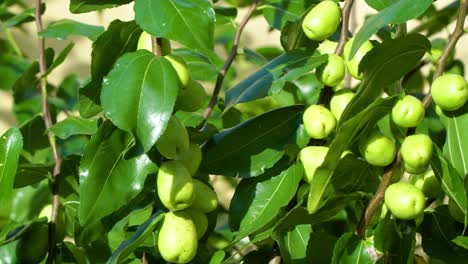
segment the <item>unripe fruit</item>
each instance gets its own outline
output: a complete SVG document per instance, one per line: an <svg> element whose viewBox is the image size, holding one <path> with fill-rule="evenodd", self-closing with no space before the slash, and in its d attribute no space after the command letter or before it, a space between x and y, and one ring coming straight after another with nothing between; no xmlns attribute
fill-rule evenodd
<svg viewBox="0 0 468 264"><path fill-rule="evenodd" d="M189 173L193 176L197 171L201 163L202 159L202 152L200 146L194 143L191 143L189 149L186 151L181 153L177 158L178 161L182 162L187 169Z"/></svg>
<svg viewBox="0 0 468 264"><path fill-rule="evenodd" d="M424 193L425 197L430 198L439 198L443 193L439 182L435 176L433 171L429 170L423 175L413 175L411 178L411 183L413 184Z"/></svg>
<svg viewBox="0 0 468 264"><path fill-rule="evenodd" d="M333 41L328 40L324 40L319 46L317 49L321 54L334 54L335 51L337 47L338 43Z"/></svg>
<svg viewBox="0 0 468 264"><path fill-rule="evenodd" d="M152 42L151 38L152 36L146 32L142 32L142 33L139 38L139 40L137 46L137 50L146 50L152 52ZM167 54L171 53L171 45L169 40L165 38L162 38L162 46L161 44L163 54Z"/></svg>
<svg viewBox="0 0 468 264"><path fill-rule="evenodd" d="M456 221L460 223L464 223L465 219L465 215L464 214L457 205L451 198L448 203L448 209L450 214Z"/></svg>
<svg viewBox="0 0 468 264"><path fill-rule="evenodd" d="M311 138L317 139L321 139L325 138L332 132L336 125L336 120L332 113L328 109L323 106L319 105L310 105L305 111L303 115L303 123L306 131Z"/></svg>
<svg viewBox="0 0 468 264"><path fill-rule="evenodd" d="M429 57L429 58L435 65L437 62L440 58L446 45L447 45L447 40L442 38L437 38L431 41L431 53ZM452 64L454 56L455 50L456 49L454 49L449 56L447 60L446 65L448 65Z"/></svg>
<svg viewBox="0 0 468 264"><path fill-rule="evenodd" d="M368 136L364 136L360 141L359 148L363 156L368 163L375 166L386 166L392 163L395 157L396 153L396 148L395 144L391 139L384 135L378 130L373 130Z"/></svg>
<svg viewBox="0 0 468 264"><path fill-rule="evenodd" d="M22 234L16 246L16 256L19 263L23 263L27 264L31 263L39 263L43 260L46 255L48 247L48 227L47 223L41 223L37 222L32 225L29 230Z"/></svg>
<svg viewBox="0 0 468 264"><path fill-rule="evenodd" d="M205 233L208 227L208 220L207 216L203 213L196 210L192 208L187 208L180 212L185 212L189 213L195 225L197 233L197 238L200 239Z"/></svg>
<svg viewBox="0 0 468 264"><path fill-rule="evenodd" d="M304 168L303 180L310 184L312 180L316 170L320 166L321 166L327 154L329 148L322 146L309 146L304 148L299 152L298 157L299 160L302 164Z"/></svg>
<svg viewBox="0 0 468 264"><path fill-rule="evenodd" d="M302 28L306 36L310 39L316 41L320 41L324 40L330 36L336 31L341 19L341 9L336 2L328 0L326 0L321 2L311 9L304 19L302 24Z"/></svg>
<svg viewBox="0 0 468 264"><path fill-rule="evenodd" d="M355 95L354 92L351 91L347 89L343 89L336 92L331 99L330 104L330 109L336 120L339 120L343 112L349 103Z"/></svg>
<svg viewBox="0 0 468 264"><path fill-rule="evenodd" d="M218 201L216 193L209 186L202 182L196 179L193 180L194 186L195 196L193 201L192 208L200 211L206 213L213 211L218 207Z"/></svg>
<svg viewBox="0 0 468 264"><path fill-rule="evenodd" d="M373 47L372 43L368 40L364 42L353 57L354 58L350 59L350 55L352 44L354 40L354 38L352 38L345 44L343 56L344 56L345 62L346 65L350 74L355 78L359 80L361 80L363 76L361 72L359 75L359 65L362 59Z"/></svg>
<svg viewBox="0 0 468 264"><path fill-rule="evenodd" d="M189 84L191 79L191 76L187 66L185 62L182 58L172 54L164 56L172 65L175 71L177 72L179 85L181 89L185 89Z"/></svg>
<svg viewBox="0 0 468 264"><path fill-rule="evenodd" d="M199 83L193 80L191 80L188 85L185 89L180 89L176 101L175 108L183 111L190 112L194 112L198 110L204 106L207 96L203 86Z"/></svg>
<svg viewBox="0 0 468 264"><path fill-rule="evenodd" d="M157 178L157 189L159 198L165 207L172 211L182 210L191 206L194 200L195 194L195 190L193 181L188 171L182 163L178 161L169 161L162 164L159 170Z"/></svg>
<svg viewBox="0 0 468 264"><path fill-rule="evenodd" d="M328 61L320 66L316 70L316 75L318 79L322 83L327 86L335 86L341 83L344 79L346 70L344 60L340 56L333 54L328 54Z"/></svg>
<svg viewBox="0 0 468 264"><path fill-rule="evenodd" d="M385 192L385 203L386 207L390 210L393 215L398 218L404 220L412 220L417 218L423 213L425 206L425 199L423 193L417 188L411 184L406 182L399 182L393 184L389 186Z"/></svg>
<svg viewBox="0 0 468 264"><path fill-rule="evenodd" d="M159 231L158 240L158 249L162 257L167 261L173 263L189 263L195 256L197 251L198 243L196 227L189 213L182 211L176 212L169 212L165 214L163 222Z"/></svg>
<svg viewBox="0 0 468 264"><path fill-rule="evenodd" d="M465 104L468 99L468 87L467 83L463 77L459 75L455 74L444 74L436 79L432 84L431 89L431 94L434 101L438 106L444 110L450 111L454 111L460 108Z"/></svg>
<svg viewBox="0 0 468 264"><path fill-rule="evenodd" d="M401 127L407 128L408 127L415 127L421 122L424 117L425 109L421 101L415 97L410 95L406 95L406 96L399 100L395 105L392 110L392 118L395 123L396 124Z"/></svg>
<svg viewBox="0 0 468 264"><path fill-rule="evenodd" d="M405 171L411 174L421 173L425 172L427 168L432 155L433 150L433 146L432 141L429 136L422 134L417 134L406 137L403 142L401 148L401 152Z"/></svg>
<svg viewBox="0 0 468 264"><path fill-rule="evenodd" d="M188 133L184 125L174 116L172 116L169 121L165 130L156 143L156 147L159 152L165 157L169 159L175 159L182 153L188 150L190 145Z"/></svg>
<svg viewBox="0 0 468 264"><path fill-rule="evenodd" d="M218 250L225 248L230 245L230 241L225 238L221 235L216 233L212 233L207 239L207 243L212 247Z"/></svg>

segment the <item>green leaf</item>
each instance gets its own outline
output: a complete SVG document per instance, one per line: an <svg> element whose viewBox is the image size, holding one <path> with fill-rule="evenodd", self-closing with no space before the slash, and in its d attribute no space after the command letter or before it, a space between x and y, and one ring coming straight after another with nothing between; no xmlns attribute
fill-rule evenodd
<svg viewBox="0 0 468 264"><path fill-rule="evenodd" d="M267 169L272 167L283 155L285 146L294 134L303 110L303 106L289 106L268 112L253 118L236 126L222 131L214 136L203 148L203 158L200 171L212 174L216 174L229 176L252 177L260 175Z"/></svg>
<svg viewBox="0 0 468 264"><path fill-rule="evenodd" d="M127 151L132 147L134 140L129 133L118 129L109 122L105 122L92 137L85 149L79 170L80 182L80 204L78 216L81 225L94 223L125 205L132 199L142 190L147 174L152 173L156 171L156 167L145 154L143 155L129 159L124 158Z"/></svg>
<svg viewBox="0 0 468 264"><path fill-rule="evenodd" d="M309 8L313 2L318 2L314 0L291 0L287 1L281 0L265 0L263 7L263 14L269 25L274 28L280 30L283 28L288 21L295 22L299 20L304 12Z"/></svg>
<svg viewBox="0 0 468 264"><path fill-rule="evenodd" d="M395 97L384 98L379 98L361 112L350 119L343 124L337 129L337 133L329 148L327 155L321 167L316 172L311 183L311 188L309 193L308 204L307 206L310 213L313 213L319 209L328 196L332 195L335 190L331 184L333 177L333 172L336 168L343 152L350 147L352 143L356 141L359 136L370 132L370 131L382 117L390 113L397 98Z"/></svg>
<svg viewBox="0 0 468 264"><path fill-rule="evenodd" d="M225 251L221 250L215 252L210 260L209 264L218 264L222 263L223 260L225 256Z"/></svg>
<svg viewBox="0 0 468 264"><path fill-rule="evenodd" d="M444 191L448 196L457 206L465 215L465 218L467 218L467 194L464 185L463 179L454 167L445 159L443 154L441 150L434 144L434 152L432 156L431 162L431 167L435 175L441 184Z"/></svg>
<svg viewBox="0 0 468 264"><path fill-rule="evenodd" d="M146 153L155 143L163 132L172 113L178 93L177 75L170 62L164 58L155 55L145 50L141 50L136 52L126 54L117 61L115 66L104 81L101 98L103 108L106 114L116 126L126 131L131 132L142 145Z"/></svg>
<svg viewBox="0 0 468 264"><path fill-rule="evenodd" d="M181 49L175 49L173 53L183 58L187 65L193 79L203 81L215 82L218 74L224 63L216 54L212 54L212 56L206 56L198 52L192 50L180 48ZM225 82L227 83L234 78L234 69L230 68L227 73L225 78Z"/></svg>
<svg viewBox="0 0 468 264"><path fill-rule="evenodd" d="M341 117L338 126L343 125L345 121L359 113L381 95L385 86L389 85L403 77L417 65L426 52L430 50L431 45L428 39L421 35L417 34L411 34L403 37L387 41L376 47L367 53L360 64L360 68L364 73L363 79L354 98L346 108Z"/></svg>
<svg viewBox="0 0 468 264"><path fill-rule="evenodd" d="M51 175L52 167L51 165L37 164L32 164L26 163L24 164L20 164L16 172L16 175L14 181L14 188L19 188L37 183L45 179L48 179Z"/></svg>
<svg viewBox="0 0 468 264"><path fill-rule="evenodd" d="M139 226L135 233L128 239L124 241L112 255L106 263L109 264L114 264L121 263L139 246L151 235L153 231L164 216L163 211L159 210L149 218L146 222Z"/></svg>
<svg viewBox="0 0 468 264"><path fill-rule="evenodd" d="M18 128L11 128L3 134L0 139L0 204L6 203L8 199L10 199L13 192L13 188L16 171L18 165L18 161L23 145L22 136Z"/></svg>
<svg viewBox="0 0 468 264"><path fill-rule="evenodd" d="M464 248L468 250L468 237L466 236L458 236L453 239L452 238L452 242L459 246Z"/></svg>
<svg viewBox="0 0 468 264"><path fill-rule="evenodd" d="M400 0L365 0L366 3L370 6L378 11L379 11L393 4L394 4Z"/></svg>
<svg viewBox="0 0 468 264"><path fill-rule="evenodd" d="M3 26L7 28L15 27L23 23L33 21L35 17L35 8L29 8L27 9L26 9L21 13L8 19L9 20L4 21ZM45 4L41 6L41 11L43 12L45 8Z"/></svg>
<svg viewBox="0 0 468 264"><path fill-rule="evenodd" d="M283 87L276 83L290 81L298 78L319 66L327 60L327 55L320 55L314 56L310 51L302 50L293 50L295 51L288 52L276 58L256 72L227 91L225 99L226 101L226 107L224 111L225 112L231 107L236 104L250 101L265 97L269 94L270 89L273 84L279 85L281 89ZM276 92L280 89L276 88Z"/></svg>
<svg viewBox="0 0 468 264"><path fill-rule="evenodd" d="M446 128L446 141L443 150L444 154L447 159L457 171L460 176L465 177L468 173L468 139L464 136L468 128L468 105L466 105L461 109L457 110L456 112L450 111L444 111L443 123Z"/></svg>
<svg viewBox="0 0 468 264"><path fill-rule="evenodd" d="M134 21L127 22L123 22L119 20L114 20L105 32L101 34L93 44L93 48L91 56L91 68L92 80L87 83L84 87L79 90L80 111L80 115L85 118L92 117L101 111L100 98L103 79L110 71L117 60L122 54L133 51L136 49L141 30Z"/></svg>
<svg viewBox="0 0 468 264"><path fill-rule="evenodd" d="M50 66L47 69L46 73L43 74L43 77L47 76L56 68L65 61L66 58L69 54L74 46L74 43L69 43L60 53Z"/></svg>
<svg viewBox="0 0 468 264"><path fill-rule="evenodd" d="M45 128L44 121L41 115L37 115L19 127L23 138L24 151L25 150L31 153L31 154L38 150L43 149L49 147L49 143Z"/></svg>
<svg viewBox="0 0 468 264"><path fill-rule="evenodd" d="M200 51L207 50L212 50L214 45L214 35L215 13L209 1L205 0L180 0L176 1L158 0L135 0L135 17L136 21L141 27L145 31L156 37L168 38L179 42L187 47Z"/></svg>
<svg viewBox="0 0 468 264"><path fill-rule="evenodd" d="M279 246L281 254L282 259L286 264L295 263L307 263L307 251L308 243L311 236L312 228L311 224L306 224L302 225L298 225L294 227L289 230L283 230L279 234L275 234L274 238L277 242Z"/></svg>
<svg viewBox="0 0 468 264"><path fill-rule="evenodd" d="M0 76L3 76L0 79L0 89L5 89L3 90L11 89L16 81L21 77L30 64L28 60L9 54L0 54Z"/></svg>
<svg viewBox="0 0 468 264"><path fill-rule="evenodd" d="M294 196L298 187L298 185L302 177L302 165L296 164L274 176L268 176L243 180L237 187L230 206L230 226L239 231L236 236L235 240L239 240L251 234L267 224L277 216L281 208L287 205Z"/></svg>
<svg viewBox="0 0 468 264"><path fill-rule="evenodd" d="M411 0L400 0L387 7L377 14L366 20L364 24L356 35L352 45L350 54L350 58L352 58L362 44L371 37L371 36L379 31L379 29L389 24L400 24L417 17L424 13L432 4L432 0L421 0L416 2Z"/></svg>
<svg viewBox="0 0 468 264"><path fill-rule="evenodd" d="M65 139L71 136L76 135L91 135L95 133L97 129L98 122L98 118L90 119L85 119L77 117L69 117L53 125L50 129L56 136L62 139Z"/></svg>
<svg viewBox="0 0 468 264"><path fill-rule="evenodd" d="M437 10L434 8L428 10L430 15L425 16L421 18L421 22L416 27L411 30L411 32L420 32L427 31L426 36L429 37L438 32L442 30L453 21L457 18L457 15L460 3L459 1L454 1L441 9Z"/></svg>
<svg viewBox="0 0 468 264"><path fill-rule="evenodd" d="M128 4L129 3L133 1L131 0L70 0L70 4L69 8L72 13L83 13L87 12L100 10L108 8L116 7L120 5Z"/></svg>
<svg viewBox="0 0 468 264"><path fill-rule="evenodd" d="M365 264L374 263L372 256L373 246L370 242L366 240L362 240L352 233L346 233L336 242L331 263L334 264L344 263L348 263Z"/></svg>
<svg viewBox="0 0 468 264"><path fill-rule="evenodd" d="M71 35L78 35L86 37L91 40L94 41L104 32L104 28L102 26L98 26L87 24L72 20L68 19L60 19L62 20L55 21L49 24L44 30L39 33L40 36L47 38L53 38L63 40L67 38Z"/></svg>

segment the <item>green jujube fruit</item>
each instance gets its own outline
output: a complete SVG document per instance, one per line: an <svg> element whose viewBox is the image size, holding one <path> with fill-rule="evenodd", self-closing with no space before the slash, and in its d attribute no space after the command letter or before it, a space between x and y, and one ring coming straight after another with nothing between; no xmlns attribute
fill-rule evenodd
<svg viewBox="0 0 468 264"><path fill-rule="evenodd" d="M169 159L175 159L184 152L188 150L190 145L188 133L185 127L175 116L171 116L165 130L156 143L156 147L159 152L165 157Z"/></svg>
<svg viewBox="0 0 468 264"><path fill-rule="evenodd" d="M384 196L385 202L386 207L390 210L393 215L398 218L404 220L410 220L417 219L424 212L425 204L425 198L422 192L412 184L405 182L399 182L390 185L385 192Z"/></svg>
<svg viewBox="0 0 468 264"><path fill-rule="evenodd" d="M198 245L197 232L195 224L189 213L182 211L178 211L176 212L169 212L164 215L164 219L159 231L158 238L158 248L159 252L164 259L165 260L172 263L189 263L195 256L197 251Z"/></svg>
<svg viewBox="0 0 468 264"><path fill-rule="evenodd" d="M194 183L190 174L183 164L178 161L169 161L163 163L160 168L157 177L157 189L159 198L165 207L172 211L182 210L191 206L194 200L195 192Z"/></svg>
<svg viewBox="0 0 468 264"><path fill-rule="evenodd" d="M201 163L202 159L202 153L201 149L199 145L194 143L191 143L188 150L186 151L181 153L177 158L178 161L182 162L192 176L196 173Z"/></svg>
<svg viewBox="0 0 468 264"><path fill-rule="evenodd" d="M399 100L392 109L392 119L396 125L405 128L411 127L415 127L421 122L424 117L425 113L425 109L421 101L417 98L411 95L407 95Z"/></svg>
<svg viewBox="0 0 468 264"><path fill-rule="evenodd" d="M404 167L405 171L411 174L416 174L425 172L429 164L432 155L433 149L432 139L428 136L423 134L417 134L406 137L403 142L401 148L401 153Z"/></svg>
<svg viewBox="0 0 468 264"><path fill-rule="evenodd" d="M168 60L172 65L178 76L179 87L182 89L186 89L186 88L189 84L191 80L191 76L187 66L184 60L180 57L173 54L170 54L163 57Z"/></svg>
<svg viewBox="0 0 468 264"><path fill-rule="evenodd" d="M343 112L346 108L349 103L353 98L355 96L354 92L353 92L348 89L343 89L338 91L332 96L332 97L330 101L330 109L336 120L339 120Z"/></svg>
<svg viewBox="0 0 468 264"><path fill-rule="evenodd" d="M325 138L332 132L336 125L336 120L332 113L328 109L321 105L310 105L305 111L303 115L303 121L304 127L306 131L311 138L317 139L321 139Z"/></svg>
<svg viewBox="0 0 468 264"><path fill-rule="evenodd" d="M41 222L36 222L23 234L21 236L16 246L16 256L19 263L24 264L31 264L40 263L45 257L47 253L48 247L48 224Z"/></svg>
<svg viewBox="0 0 468 264"><path fill-rule="evenodd" d="M345 60L345 63L347 67L350 74L355 78L359 80L361 80L363 76L362 73L359 73L359 65L364 56L370 51L373 47L372 43L368 40L363 43L356 53L352 58L350 58L350 54L352 45L354 38L352 38L346 43L344 47L344 51L343 55Z"/></svg>
<svg viewBox="0 0 468 264"><path fill-rule="evenodd" d="M189 213L195 225L197 233L197 238L200 239L204 235L207 230L208 226L208 220L207 215L193 208L188 208L183 210L183 212L185 212Z"/></svg>
<svg viewBox="0 0 468 264"><path fill-rule="evenodd" d="M359 145L360 152L368 163L375 166L386 166L392 163L395 157L396 153L396 147L395 143L391 139L384 135L378 130L374 130L368 135L366 135L360 140Z"/></svg>
<svg viewBox="0 0 468 264"><path fill-rule="evenodd" d="M316 170L320 166L321 166L327 154L329 148L322 146L307 146L300 151L298 155L298 160L302 163L304 170L303 177L302 177L304 181L310 184L312 180Z"/></svg>
<svg viewBox="0 0 468 264"><path fill-rule="evenodd" d="M193 80L191 80L188 85L185 89L180 89L176 101L175 108L187 112L194 112L198 110L203 107L206 101L207 97L205 90L201 84Z"/></svg>
<svg viewBox="0 0 468 264"><path fill-rule="evenodd" d="M318 79L322 83L327 86L335 86L341 83L345 77L346 69L345 64L343 58L337 55L333 54L329 54L327 62L319 66L316 70L316 75Z"/></svg>
<svg viewBox="0 0 468 264"><path fill-rule="evenodd" d="M144 31L140 36L139 39L137 46L137 50L146 50L152 52L152 44L151 35ZM169 40L165 38L161 38L162 40L162 50L163 54L170 54L171 52L171 47L170 42Z"/></svg>
<svg viewBox="0 0 468 264"><path fill-rule="evenodd" d="M468 84L462 76L455 74L445 74L435 79L431 86L431 94L435 104L443 110L450 111L454 111L460 108L467 102L468 98Z"/></svg>
<svg viewBox="0 0 468 264"><path fill-rule="evenodd" d="M442 196L443 192L439 182L435 176L433 170L430 170L425 173L426 174L412 175L410 179L411 183L417 187L418 189L422 190L423 194L428 198L438 198Z"/></svg>
<svg viewBox="0 0 468 264"><path fill-rule="evenodd" d="M192 206L192 208L200 211L206 213L214 211L218 206L218 201L217 196L214 190L213 190L207 185L199 180L195 179L193 181L194 185L194 189L195 195L194 200Z"/></svg>
<svg viewBox="0 0 468 264"><path fill-rule="evenodd" d="M310 39L316 41L320 41L324 40L333 34L337 29L340 23L341 17L341 10L339 6L335 1L326 0L321 2L311 9L304 19L302 23L302 28L305 35Z"/></svg>

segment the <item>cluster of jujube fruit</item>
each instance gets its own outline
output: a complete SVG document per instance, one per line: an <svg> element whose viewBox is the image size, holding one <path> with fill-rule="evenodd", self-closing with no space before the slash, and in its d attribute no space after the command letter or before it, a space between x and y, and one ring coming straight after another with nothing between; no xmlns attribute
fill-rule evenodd
<svg viewBox="0 0 468 264"><path fill-rule="evenodd" d="M341 11L339 6L336 2L327 0L321 2L312 8L304 18L302 26L304 33L309 39L322 42L318 48L319 53L328 54L328 61L315 70L316 78L326 86L332 87L334 93L329 103L329 109L324 105L310 105L303 114L303 122L305 130L310 137L320 144L332 134L346 107L353 99L355 95L353 90L341 87L347 72L357 80L361 80L364 76L358 71L361 60L373 47L372 42L368 40L361 45L355 55L351 59L350 54L353 41L352 37L345 45L343 57L334 53L338 43L327 40L337 29L341 19ZM413 134L407 136L403 141L400 148L402 163L404 171L411 175L410 182L400 181L400 177L385 191L385 206L394 216L400 219L421 221L425 205L425 197L432 198L439 198L443 193L439 183L429 165L433 150L433 144L430 137L424 134ZM431 86L431 95L436 106L436 111L454 111L460 109L468 99L468 85L461 75L446 73L435 79ZM359 155L372 165L383 167L391 165L395 162L398 151L398 147L394 140L383 133L376 127L371 133L362 137L358 143ZM404 129L417 127L424 118L426 110L421 100L411 95L402 95L392 109L391 118L394 124ZM322 164L328 152L328 147L319 145L305 147L298 153L298 160L303 164L304 170L303 180L309 185L316 173L323 173L318 169ZM456 212L457 208L449 205L452 214L460 216L460 212ZM347 150L343 156L352 152ZM440 56L439 53L432 56ZM462 222L463 218L458 217Z"/></svg>
<svg viewBox="0 0 468 264"><path fill-rule="evenodd" d="M161 255L166 261L173 263L188 263L196 256L198 245L198 240L203 237L208 227L208 219L206 214L215 210L218 206L217 196L213 189L200 180L193 177L197 172L202 160L202 152L199 144L191 143L186 127L172 114L165 130L156 143L156 149L164 158L157 175L157 191L160 202L170 211L165 214L159 229L157 246ZM206 98L205 89L197 82L191 79L190 73L183 59L171 54L163 56L172 64L178 75L178 95L175 106L175 111L180 110L188 112L195 112L205 105ZM140 37L138 49L152 50L151 36L144 32ZM164 53L169 53L168 42L162 44Z"/></svg>

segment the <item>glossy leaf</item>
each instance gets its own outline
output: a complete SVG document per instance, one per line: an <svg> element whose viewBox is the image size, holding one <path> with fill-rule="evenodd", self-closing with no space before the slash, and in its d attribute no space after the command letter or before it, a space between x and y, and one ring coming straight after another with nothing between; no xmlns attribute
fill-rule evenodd
<svg viewBox="0 0 468 264"><path fill-rule="evenodd" d="M227 91L225 99L226 101L226 109L236 104L250 101L265 97L269 94L272 84L281 79L283 82L292 80L300 77L322 64L327 60L327 56L323 55L311 56L313 55L310 51L300 50L296 50L284 54L276 58L256 72L245 79Z"/></svg>
<svg viewBox="0 0 468 264"><path fill-rule="evenodd" d="M100 100L101 91L103 79L110 71L117 60L121 55L127 52L133 51L136 49L138 40L142 30L136 25L134 21L127 22L123 22L119 20L114 20L109 26L107 30L99 36L97 40L93 44L93 48L91 56L91 68L92 80L79 90L80 113L82 117L87 118L92 117L101 111Z"/></svg>
<svg viewBox="0 0 468 264"><path fill-rule="evenodd" d="M148 174L156 171L156 167L149 159L146 155L143 155L126 160L124 157L125 153L133 146L134 140L129 133L118 129L109 122L105 122L92 137L85 149L79 170L80 182L80 205L78 215L79 220L82 225L94 223L105 216L110 214L126 204L142 190L145 179Z"/></svg>
<svg viewBox="0 0 468 264"><path fill-rule="evenodd" d="M141 244L150 236L158 224L164 216L163 211L159 210L149 218L146 222L139 226L135 233L128 239L123 242L119 247L112 255L106 263L109 264L114 264L121 263Z"/></svg>
<svg viewBox="0 0 468 264"><path fill-rule="evenodd" d="M452 238L452 242L459 246L464 248L468 250L468 237L466 236L458 236L453 239Z"/></svg>
<svg viewBox="0 0 468 264"><path fill-rule="evenodd" d="M19 57L11 54L0 54L0 74L3 78L0 78L0 89L11 89L13 85L17 80L24 72L28 67L30 63L28 60Z"/></svg>
<svg viewBox="0 0 468 264"><path fill-rule="evenodd" d="M203 157L200 171L212 174L217 174L229 176L252 177L260 175L267 169L272 167L283 155L285 146L293 135L300 119L303 108L300 106L289 106L268 112L253 118L234 127L222 131L214 136L211 141L206 144L203 149Z"/></svg>
<svg viewBox="0 0 468 264"><path fill-rule="evenodd" d="M236 189L236 192L231 202L230 211L230 226L239 231L236 236L236 240L241 239L261 228L274 219L278 214L281 208L288 204L295 194L302 176L302 167L299 163L285 170L277 175L243 180Z"/></svg>
<svg viewBox="0 0 468 264"><path fill-rule="evenodd" d="M209 1L205 0L180 0L176 1L158 0L135 0L135 17L136 21L141 27L145 31L156 37L168 38L179 42L187 47L200 51L207 50L212 50L214 45L214 35L215 13Z"/></svg>
<svg viewBox="0 0 468 264"><path fill-rule="evenodd" d="M370 241L360 239L352 233L345 233L336 243L333 254L333 257L331 262L332 264L347 263L366 264L370 263L374 263L374 261L371 254L372 254L373 246Z"/></svg>
<svg viewBox="0 0 468 264"><path fill-rule="evenodd" d="M49 147L49 143L45 127L44 122L41 115L36 115L35 117L29 120L20 127L20 129L23 139L23 145L25 150L31 153L44 148Z"/></svg>
<svg viewBox="0 0 468 264"><path fill-rule="evenodd" d="M11 128L1 136L0 141L0 205L5 204L9 198L10 199L13 192L13 186L19 157L22 150L23 144L22 136L18 128Z"/></svg>
<svg viewBox="0 0 468 264"><path fill-rule="evenodd" d="M98 119L94 118L95 119L84 119L77 117L69 117L53 125L50 129L56 136L62 139L65 139L73 135L92 135L97 131Z"/></svg>
<svg viewBox="0 0 468 264"><path fill-rule="evenodd" d="M71 35L80 35L86 37L94 42L98 38L100 34L104 32L104 28L102 26L98 26L87 24L72 20L68 19L63 19L61 20L55 21L49 24L44 30L39 33L40 36L47 38L53 38L63 40L67 38Z"/></svg>
<svg viewBox="0 0 468 264"><path fill-rule="evenodd" d="M56 68L64 62L67 57L70 53L73 47L74 47L74 43L69 43L60 53L57 57L47 69L46 73L41 76L47 76Z"/></svg>
<svg viewBox="0 0 468 264"><path fill-rule="evenodd" d="M450 112L448 111L444 112L443 122L446 128L446 141L443 150L444 154L447 159L457 171L459 175L463 177L468 174L468 139L464 136L468 128L468 104L461 109L455 112Z"/></svg>
<svg viewBox="0 0 468 264"><path fill-rule="evenodd" d="M163 132L172 113L178 92L177 75L170 62L162 57L158 57L144 49L133 53L128 53L124 55L117 61L115 66L106 78L103 85L101 99L103 109L105 113L117 127L132 133L143 147L146 152L155 144Z"/></svg>
<svg viewBox="0 0 468 264"><path fill-rule="evenodd" d="M37 183L45 179L47 179L51 176L52 166L48 165L40 164L32 164L26 163L24 164L20 164L17 169L15 178L14 179L14 188L19 188Z"/></svg>
<svg viewBox="0 0 468 264"><path fill-rule="evenodd" d="M106 8L110 8L126 4L132 2L132 0L70 0L70 4L69 8L72 13L83 13L92 11L101 10Z"/></svg>
<svg viewBox="0 0 468 264"><path fill-rule="evenodd" d="M365 22L356 35L352 45L350 53L350 57L352 58L362 44L367 40L381 28L389 24L400 24L417 17L424 13L432 4L432 0L421 0L417 2L410 0L400 0L389 6L383 9L382 11L368 19Z"/></svg>
<svg viewBox="0 0 468 264"><path fill-rule="evenodd" d="M399 1L400 0L365 0L366 3L370 6L378 11L379 11Z"/></svg>
<svg viewBox="0 0 468 264"><path fill-rule="evenodd" d="M312 3L317 1L311 0L292 0L288 1L280 0L265 0L263 7L263 14L265 18L270 26L276 29L281 30L288 21L295 22L299 20L304 12L309 8Z"/></svg>
<svg viewBox="0 0 468 264"><path fill-rule="evenodd" d="M282 259L286 264L295 263L306 263L308 243L311 236L312 228L311 224L305 224L296 226L289 230L280 233L276 235L275 239L278 243L280 250Z"/></svg>

